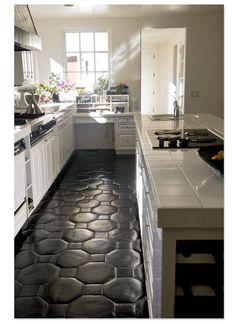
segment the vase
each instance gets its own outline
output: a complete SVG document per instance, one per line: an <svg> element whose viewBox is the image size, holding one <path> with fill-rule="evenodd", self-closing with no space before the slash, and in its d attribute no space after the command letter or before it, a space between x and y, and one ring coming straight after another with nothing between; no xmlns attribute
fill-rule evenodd
<svg viewBox="0 0 236 324"><path fill-rule="evenodd" d="M56 94L54 93L52 97L54 103L55 102L60 102L59 95L60 94Z"/></svg>

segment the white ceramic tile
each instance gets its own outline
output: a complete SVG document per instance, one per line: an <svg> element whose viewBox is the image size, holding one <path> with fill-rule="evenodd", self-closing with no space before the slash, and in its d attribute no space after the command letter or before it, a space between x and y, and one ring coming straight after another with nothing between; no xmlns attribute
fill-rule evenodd
<svg viewBox="0 0 236 324"><path fill-rule="evenodd" d="M172 158L170 154L169 150L163 149L154 149L150 148L152 149L144 149L145 157L147 154L147 156L151 155L162 156L162 155L166 156L170 156Z"/></svg>
<svg viewBox="0 0 236 324"><path fill-rule="evenodd" d="M187 182L181 171L176 167L172 167L168 168L150 168L154 182L155 185L157 186L163 184L169 185L170 184L186 184Z"/></svg>
<svg viewBox="0 0 236 324"><path fill-rule="evenodd" d="M154 249L153 254L153 258L152 263L153 273L155 278L159 278L161 277L162 263L162 249Z"/></svg>
<svg viewBox="0 0 236 324"><path fill-rule="evenodd" d="M154 278L153 281L153 289L154 287L153 291L156 292L161 292L162 284L162 279L158 278L159 279ZM161 302L161 294L159 293L154 293L153 300L155 304L160 304Z"/></svg>
<svg viewBox="0 0 236 324"><path fill-rule="evenodd" d="M180 205L179 197L173 201L173 206L169 208L170 203L166 202L168 207L163 207L158 210L158 219L157 223L159 227L172 228L203 228L203 218L204 216L202 210L203 209L200 203L193 199L189 200L188 196L188 201L190 206L186 206L186 204L182 203Z"/></svg>
<svg viewBox="0 0 236 324"><path fill-rule="evenodd" d="M171 155L172 156L174 160L178 161L182 161L186 160L188 161L192 159L195 159L196 157L196 152L195 154L194 150L186 149L180 149L176 150L169 150Z"/></svg>
<svg viewBox="0 0 236 324"><path fill-rule="evenodd" d="M173 159L170 154L156 155L147 155L149 154L145 155L145 157L146 159L152 161L150 160L159 161L163 160L166 161L173 161Z"/></svg>
<svg viewBox="0 0 236 324"><path fill-rule="evenodd" d="M146 156L144 157L149 156L162 156L162 155L166 156L170 156L169 152L165 150L155 150L151 148L152 149L148 148L146 148L143 150L143 154Z"/></svg>
<svg viewBox="0 0 236 324"><path fill-rule="evenodd" d="M151 160L148 159L147 161L149 165L150 168L165 168L174 167L176 166L176 162L173 160L162 160L156 161L155 159Z"/></svg>
<svg viewBox="0 0 236 324"><path fill-rule="evenodd" d="M173 197L167 196L159 196L160 207L169 207L194 208L202 208L202 206L199 200L194 196L171 196Z"/></svg>
<svg viewBox="0 0 236 324"><path fill-rule="evenodd" d="M193 161L195 160L188 161L184 160L186 161L179 161L178 164L181 169L189 181L194 187L201 186L208 179L214 176L216 178L214 179L218 178L217 176L212 169L207 166L207 164L199 162Z"/></svg>
<svg viewBox="0 0 236 324"><path fill-rule="evenodd" d="M218 228L223 228L224 226L224 209L222 208L203 208L203 227L206 228L213 228L211 227Z"/></svg>
<svg viewBox="0 0 236 324"><path fill-rule="evenodd" d="M191 186L187 184L182 184L174 185L176 184L169 185L163 184L157 188L158 196L195 196L195 194Z"/></svg>

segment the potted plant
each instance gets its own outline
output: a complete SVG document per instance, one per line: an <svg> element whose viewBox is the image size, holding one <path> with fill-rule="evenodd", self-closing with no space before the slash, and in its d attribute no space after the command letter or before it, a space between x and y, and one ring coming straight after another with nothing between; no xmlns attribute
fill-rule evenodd
<svg viewBox="0 0 236 324"><path fill-rule="evenodd" d="M99 77L98 77L96 85L96 87L98 94L103 94L103 91L106 91L108 88L108 77L106 76L101 76Z"/></svg>

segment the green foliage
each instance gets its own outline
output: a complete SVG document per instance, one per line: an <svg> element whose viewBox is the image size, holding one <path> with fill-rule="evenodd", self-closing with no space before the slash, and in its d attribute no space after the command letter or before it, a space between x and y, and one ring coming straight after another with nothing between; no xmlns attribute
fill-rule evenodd
<svg viewBox="0 0 236 324"><path fill-rule="evenodd" d="M105 77L101 76L97 79L97 83L96 85L97 89L104 90L108 89L108 79L105 75Z"/></svg>

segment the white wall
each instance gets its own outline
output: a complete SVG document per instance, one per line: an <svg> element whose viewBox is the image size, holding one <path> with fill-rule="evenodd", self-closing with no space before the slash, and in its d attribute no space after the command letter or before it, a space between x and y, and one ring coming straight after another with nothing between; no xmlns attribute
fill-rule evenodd
<svg viewBox="0 0 236 324"><path fill-rule="evenodd" d="M63 64L62 33L62 27L112 27L112 80L114 83L119 82L124 82L129 85L131 94L131 110L140 110L140 30L145 27L168 28L178 27L187 28L186 66L186 88L185 113L193 113L209 112L217 115L223 118L223 14L202 14L188 15L175 13L175 14L144 18L85 19L57 20L35 19L35 23L39 34L42 38L43 51L38 53L39 73L39 81L47 81L50 73L50 59L54 60L61 65ZM200 91L200 96L196 98L189 97L189 93L191 89Z"/></svg>

